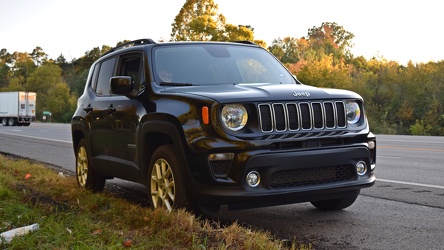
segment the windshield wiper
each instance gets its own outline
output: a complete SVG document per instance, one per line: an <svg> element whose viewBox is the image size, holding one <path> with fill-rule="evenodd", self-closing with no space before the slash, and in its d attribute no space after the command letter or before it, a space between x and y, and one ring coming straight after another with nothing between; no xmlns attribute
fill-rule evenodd
<svg viewBox="0 0 444 250"><path fill-rule="evenodd" d="M160 82L159 85L162 86L195 86L195 85L191 83L187 83L171 82Z"/></svg>

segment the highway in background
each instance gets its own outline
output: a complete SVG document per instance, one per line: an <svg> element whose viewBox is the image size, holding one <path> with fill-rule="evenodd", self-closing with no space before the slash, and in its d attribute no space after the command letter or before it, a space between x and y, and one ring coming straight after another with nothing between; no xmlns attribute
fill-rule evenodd
<svg viewBox="0 0 444 250"><path fill-rule="evenodd" d="M313 242L316 249L444 249L444 137L407 136L377 135L377 182L374 187L363 189L356 203L349 208L339 212L322 212L315 209L309 204L297 204L265 208L236 211L228 211L224 207L218 215L219 220L234 221L263 230L269 231L274 236L291 240L295 238ZM69 124L56 124L34 123L27 127L4 127L0 125L0 152L11 154L57 166L73 174L75 162ZM140 188L136 192L144 192ZM120 183L118 179L115 183Z"/></svg>

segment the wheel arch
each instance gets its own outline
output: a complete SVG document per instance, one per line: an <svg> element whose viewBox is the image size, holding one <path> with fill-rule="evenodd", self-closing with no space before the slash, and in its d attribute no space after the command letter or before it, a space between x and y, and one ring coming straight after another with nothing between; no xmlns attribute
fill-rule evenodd
<svg viewBox="0 0 444 250"><path fill-rule="evenodd" d="M173 144L183 165L184 163L185 173L190 174L187 157L186 156L186 142L181 138L184 138L184 134L180 127L172 121L156 120L158 121L149 121L144 123L141 128L139 153L140 157L140 165L142 172L143 176L147 176L150 161L155 150L160 146L167 144ZM147 178L144 179L148 182Z"/></svg>
<svg viewBox="0 0 444 250"><path fill-rule="evenodd" d="M85 139L87 142L88 145L88 138L84 129L84 126L80 123L74 122L71 124L72 142L73 148L75 153L76 153L78 145L81 139ZM87 150L89 150L88 147Z"/></svg>

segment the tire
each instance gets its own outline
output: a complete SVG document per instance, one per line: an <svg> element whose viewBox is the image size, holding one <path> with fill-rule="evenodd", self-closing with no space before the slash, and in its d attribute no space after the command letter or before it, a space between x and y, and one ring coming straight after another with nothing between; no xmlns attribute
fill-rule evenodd
<svg viewBox="0 0 444 250"><path fill-rule="evenodd" d="M105 182L105 178L99 174L93 169L92 165L85 140L86 139L81 139L77 147L76 154L76 176L77 182L80 187L85 188L94 192L101 192L104 188Z"/></svg>
<svg viewBox="0 0 444 250"><path fill-rule="evenodd" d="M314 201L310 202L312 205L321 210L326 211L335 211L344 209L352 205L356 200L361 190L357 190L355 194L352 194L346 197L337 199L318 201Z"/></svg>
<svg viewBox="0 0 444 250"><path fill-rule="evenodd" d="M162 145L154 151L149 167L148 172L149 175L148 188L150 199L150 205L153 209L158 208L164 208L170 212L174 209L180 209L182 208L188 211L194 211L196 207L186 186L184 171L183 166L173 145Z"/></svg>
<svg viewBox="0 0 444 250"><path fill-rule="evenodd" d="M8 125L11 126L15 126L16 124L16 120L13 118L9 118L8 121Z"/></svg>
<svg viewBox="0 0 444 250"><path fill-rule="evenodd" d="M3 126L8 126L9 124L8 123L8 119L6 118L2 118L2 120L1 121Z"/></svg>

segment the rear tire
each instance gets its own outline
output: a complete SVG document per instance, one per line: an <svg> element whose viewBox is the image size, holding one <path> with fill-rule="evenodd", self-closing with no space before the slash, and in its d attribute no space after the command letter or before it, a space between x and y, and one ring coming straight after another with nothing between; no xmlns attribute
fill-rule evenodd
<svg viewBox="0 0 444 250"><path fill-rule="evenodd" d="M337 199L318 201L314 201L310 202L312 205L321 210L326 211L335 211L344 209L352 205L356 200L361 190L357 190L355 194L352 194L346 197Z"/></svg>
<svg viewBox="0 0 444 250"><path fill-rule="evenodd" d="M77 182L80 187L85 188L94 192L101 192L104 188L105 182L105 178L99 174L93 169L89 154L87 148L85 139L81 139L77 147L76 154L76 176Z"/></svg>
<svg viewBox="0 0 444 250"><path fill-rule="evenodd" d="M149 178L148 187L150 199L150 206L155 209L161 207L171 212L174 209L184 208L188 211L195 211L195 204L187 188L184 174L185 170L183 165L179 159L176 151L173 145L162 145L154 151L148 170Z"/></svg>
<svg viewBox="0 0 444 250"><path fill-rule="evenodd" d="M9 124L8 123L8 119L6 118L2 118L2 122L1 120L3 126L8 126Z"/></svg>
<svg viewBox="0 0 444 250"><path fill-rule="evenodd" d="M8 123L9 126L15 126L16 124L16 120L13 118L9 118Z"/></svg>

